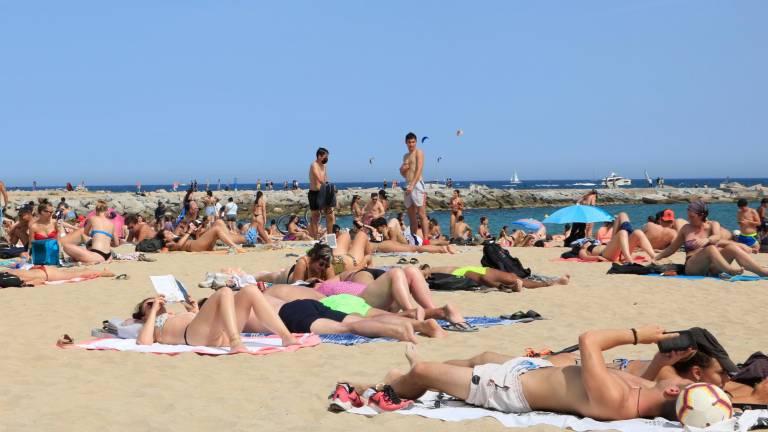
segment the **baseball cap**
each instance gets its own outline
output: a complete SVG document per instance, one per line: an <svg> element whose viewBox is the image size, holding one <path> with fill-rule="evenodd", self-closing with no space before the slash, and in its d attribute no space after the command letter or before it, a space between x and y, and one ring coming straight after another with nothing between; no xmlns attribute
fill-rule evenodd
<svg viewBox="0 0 768 432"><path fill-rule="evenodd" d="M736 374L738 369L726 351L713 335L708 330L698 327L694 327L689 329L693 338L696 342L699 351L716 359L725 370L731 375Z"/></svg>
<svg viewBox="0 0 768 432"><path fill-rule="evenodd" d="M674 221L675 219L675 215L673 210L669 209L665 209L662 213L660 220L665 221Z"/></svg>

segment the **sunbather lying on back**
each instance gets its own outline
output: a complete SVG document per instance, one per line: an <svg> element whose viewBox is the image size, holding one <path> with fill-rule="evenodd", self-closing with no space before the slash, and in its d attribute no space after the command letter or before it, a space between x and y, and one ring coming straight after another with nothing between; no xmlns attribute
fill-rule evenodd
<svg viewBox="0 0 768 432"><path fill-rule="evenodd" d="M116 275L105 268L103 271L91 270L67 269L61 269L55 266L49 266L39 265L34 266L27 270L3 270L20 278L25 286L35 286L44 284L45 282L64 281L77 278L90 279L101 277L112 277Z"/></svg>
<svg viewBox="0 0 768 432"><path fill-rule="evenodd" d="M456 253L456 248L452 245L414 245L408 244L401 232L402 239L394 240L389 237L389 228L384 218L379 218L372 221L371 226L378 234L382 236L383 240L371 240L370 245L366 252L372 253L377 252L389 253L392 252L414 252L437 253Z"/></svg>
<svg viewBox="0 0 768 432"><path fill-rule="evenodd" d="M189 224L188 228L185 234L179 237L175 236L173 232L164 229L157 234L157 238L163 240L168 250L173 251L199 252L206 251L213 251L218 240L220 240L234 250L238 247L230 232L226 229L224 221L216 220L211 227L203 234L194 239L189 238L198 230L196 224Z"/></svg>
<svg viewBox="0 0 768 432"><path fill-rule="evenodd" d="M491 287L518 292L525 288L537 288L551 286L556 284L561 285L568 285L571 276L567 274L560 277L551 277L533 274L529 277L525 278L521 278L513 273L506 272L492 268L480 266L449 266L431 267L425 264L421 267L424 277L428 277L432 273L445 273L460 277L464 277L474 281L481 285Z"/></svg>
<svg viewBox="0 0 768 432"><path fill-rule="evenodd" d="M332 396L332 403L337 399L349 405L362 405L360 394L368 389L381 390L386 397L379 396L372 400L384 410L393 410L392 406L403 405L397 398L416 399L429 390L439 391L463 400L470 404L509 413L522 413L538 410L578 415L601 420L617 420L661 416L675 421L675 402L682 388L691 383L690 380L674 379L655 382L606 367L602 352L614 347L636 343L649 344L675 337L675 333L665 334L662 327L653 325L633 329L588 331L580 336L581 366L558 367L544 359L516 358L502 363L480 363L473 358L442 363L423 361L412 345L408 345L405 352L412 368L405 374L393 370L379 384L342 381Z"/></svg>

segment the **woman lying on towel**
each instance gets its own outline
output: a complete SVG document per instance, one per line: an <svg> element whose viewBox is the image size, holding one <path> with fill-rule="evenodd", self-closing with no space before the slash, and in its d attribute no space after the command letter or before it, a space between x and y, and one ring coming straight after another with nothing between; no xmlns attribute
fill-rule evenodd
<svg viewBox="0 0 768 432"><path fill-rule="evenodd" d="M371 226L379 236L371 239L366 251L368 253L398 253L402 252L413 253L456 253L456 249L454 245L424 245L422 244L418 245L408 244L404 236L399 235L400 241L389 237L390 229L385 218L379 218L371 221Z"/></svg>
<svg viewBox="0 0 768 432"><path fill-rule="evenodd" d="M633 229L625 213L620 213L614 221L614 231L609 242L605 245L593 244L590 242L582 242L579 246L574 246L573 251L581 260L588 261L605 261L627 263L632 263L632 252L639 247L646 253L652 263L656 262L656 254L650 242L643 231L639 229Z"/></svg>
<svg viewBox="0 0 768 432"><path fill-rule="evenodd" d="M403 341L416 342L415 333L417 331L429 337L443 337L445 333L435 320L431 319L419 321L383 312L370 314L372 308L357 296L335 296L326 298L312 289L288 285L274 285L272 294L268 291L265 297L291 332L299 333L334 334L350 333L368 337L389 337ZM261 332L268 330L262 321L252 313L243 330L247 332Z"/></svg>
<svg viewBox="0 0 768 432"><path fill-rule="evenodd" d="M115 274L106 269L101 271L91 270L63 269L53 266L46 266L41 265L34 266L27 270L7 270L7 272L16 276L22 280L23 286L35 286L45 284L46 282L65 281L76 279L92 279L100 277L113 277Z"/></svg>
<svg viewBox="0 0 768 432"><path fill-rule="evenodd" d="M299 258L293 266L288 269L258 276L260 281L278 283L292 283L299 280L311 282L329 280L346 271L355 271L366 267L371 261L370 256L365 256L365 250L367 243L367 236L361 233L357 234L353 242L348 233L341 230L337 235L337 248L332 250L327 244L317 243L304 256Z"/></svg>
<svg viewBox="0 0 768 432"><path fill-rule="evenodd" d="M567 285L571 279L569 274L559 277L552 277L532 274L531 276L523 279L513 273L506 272L492 268L479 266L451 266L431 267L425 264L421 268L422 272L427 279L432 273L442 273L451 274L458 277L464 277L474 281L481 285L509 291L520 292L524 288L537 288L551 286L556 284L561 285Z"/></svg>
<svg viewBox="0 0 768 432"><path fill-rule="evenodd" d="M132 315L135 320L144 323L137 339L138 345L150 345L155 342L166 344L221 347L230 347L232 353L248 352L241 340L240 335L251 316L257 318L264 328L281 337L283 346L299 344L256 286L246 286L236 294L229 288L221 288L208 298L204 305L198 309L197 303L193 300L184 306L187 312L176 314L166 311L164 296L147 298L138 303Z"/></svg>
<svg viewBox="0 0 768 432"><path fill-rule="evenodd" d="M718 275L723 272L732 275L740 274L746 269L762 277L768 276L768 268L762 266L753 259L750 254L732 242L722 243L721 228L717 221L708 221L708 205L701 200L690 203L688 207L688 215L689 223L685 225L678 231L677 235L670 245L656 256L657 260L670 256L682 246L686 254L685 271L687 275Z"/></svg>
<svg viewBox="0 0 768 432"><path fill-rule="evenodd" d="M163 241L169 251L181 251L192 252L213 251L217 241L221 240L233 250L237 249L237 244L223 221L217 219L211 227L195 239L190 238L198 229L197 224L190 224L185 234L179 237L175 235L172 231L164 229L157 233L157 238Z"/></svg>

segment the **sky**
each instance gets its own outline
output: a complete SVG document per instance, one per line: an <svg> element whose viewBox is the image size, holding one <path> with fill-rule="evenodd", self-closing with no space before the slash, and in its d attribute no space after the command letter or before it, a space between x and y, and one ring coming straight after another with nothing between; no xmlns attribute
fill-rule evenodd
<svg viewBox="0 0 768 432"><path fill-rule="evenodd" d="M430 138L424 143L426 179L505 180L516 170L522 179L595 179L612 172L639 179L647 169L652 177L765 177L768 136L768 1L479 1L326 1L229 1L32 2L0 0L0 178L10 186L55 185L84 180L88 184L164 184L191 179L247 183L262 179L305 181L317 146L330 149L329 178L336 181L378 181L397 178L407 131Z"/></svg>

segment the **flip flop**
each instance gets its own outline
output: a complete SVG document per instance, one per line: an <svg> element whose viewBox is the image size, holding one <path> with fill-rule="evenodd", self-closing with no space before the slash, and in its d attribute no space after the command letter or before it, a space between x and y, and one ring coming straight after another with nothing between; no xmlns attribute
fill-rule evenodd
<svg viewBox="0 0 768 432"><path fill-rule="evenodd" d="M408 264L408 260L407 259L403 257L404 258L400 258L397 262L397 264Z"/></svg>
<svg viewBox="0 0 768 432"><path fill-rule="evenodd" d="M522 311L518 311L512 314L502 315L500 317L501 319L512 320L518 320L523 319L528 317L526 313Z"/></svg>
<svg viewBox="0 0 768 432"><path fill-rule="evenodd" d="M56 345L61 348L66 348L70 347L74 345L74 339L70 336L67 334L63 334L57 341Z"/></svg>
<svg viewBox="0 0 768 432"><path fill-rule="evenodd" d="M299 255L295 253L288 253L284 255L286 256L284 257L299 257Z"/></svg>
<svg viewBox="0 0 768 432"><path fill-rule="evenodd" d="M526 312L526 316L527 318L531 318L535 320L543 320L544 318L542 315L537 312L533 310L530 310Z"/></svg>
<svg viewBox="0 0 768 432"><path fill-rule="evenodd" d="M116 275L114 279L117 280L128 280L130 276L124 273L122 274Z"/></svg>
<svg viewBox="0 0 768 432"><path fill-rule="evenodd" d="M415 265L419 263L419 260L416 258L411 258L409 261L410 264Z"/></svg>
<svg viewBox="0 0 768 432"><path fill-rule="evenodd" d="M157 260L154 258L148 257L144 254L142 253L138 255L138 261L147 262L154 262Z"/></svg>
<svg viewBox="0 0 768 432"><path fill-rule="evenodd" d="M450 323L442 328L447 331L460 332L476 332L480 330L476 327L471 325L467 322L463 321L464 322Z"/></svg>

